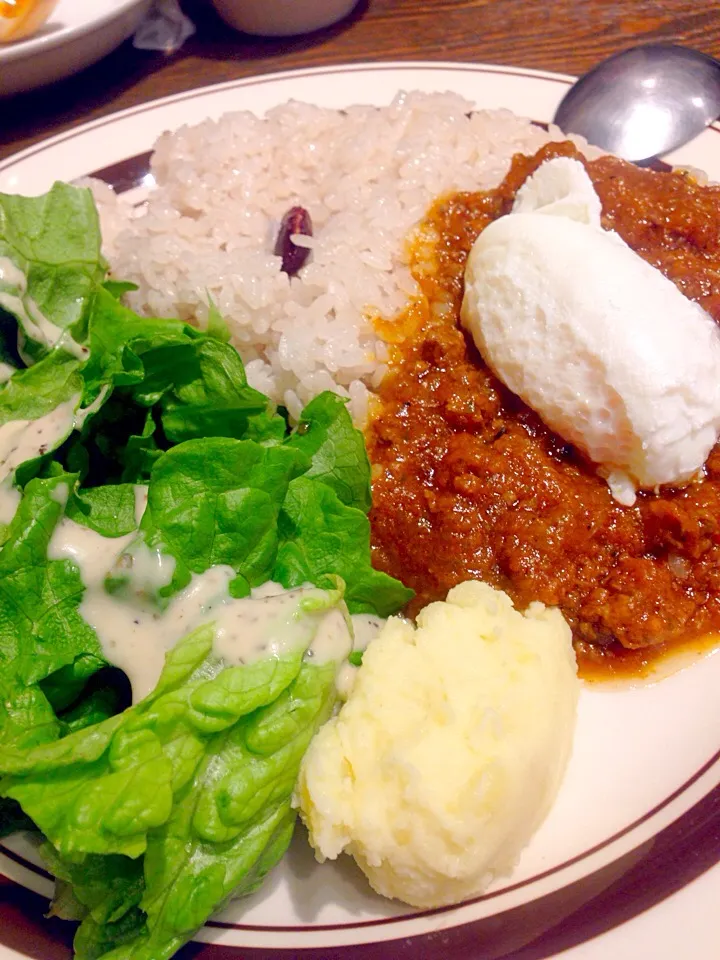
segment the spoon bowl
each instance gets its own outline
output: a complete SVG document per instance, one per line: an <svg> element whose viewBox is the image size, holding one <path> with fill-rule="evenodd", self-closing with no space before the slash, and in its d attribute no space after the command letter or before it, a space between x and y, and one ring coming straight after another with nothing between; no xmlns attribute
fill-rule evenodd
<svg viewBox="0 0 720 960"><path fill-rule="evenodd" d="M652 160L691 141L720 115L720 62L695 50L668 44L652 44L623 51L602 62L582 77L572 86L559 105L554 120L565 132L579 134L591 143L628 160L640 163Z"/></svg>

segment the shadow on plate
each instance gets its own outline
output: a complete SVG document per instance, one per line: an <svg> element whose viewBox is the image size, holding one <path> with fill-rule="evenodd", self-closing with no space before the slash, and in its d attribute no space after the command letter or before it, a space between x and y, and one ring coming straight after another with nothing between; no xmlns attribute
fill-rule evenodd
<svg viewBox="0 0 720 960"><path fill-rule="evenodd" d="M135 50L130 41L126 41L115 51L99 62L68 78L54 83L50 86L0 99L2 118L0 125L0 145L18 144L23 138L31 136L43 128L48 137L75 119L89 120L101 112L104 105L115 100L120 100L125 92L155 72L160 64L165 64L169 58L162 54L152 54Z"/></svg>
<svg viewBox="0 0 720 960"><path fill-rule="evenodd" d="M304 827L300 824L296 829L290 847L280 864L270 874L261 888L249 898L231 903L221 919L240 924L247 922L253 924L264 922L256 916L245 918L248 912L272 898L278 902L291 900L293 915L284 922L291 926L294 920L299 925L317 922L323 909L332 904L341 904L343 911L361 919L401 916L412 911L401 904L378 896L373 892L364 876L350 856L343 855L336 861L320 864L316 861Z"/></svg>

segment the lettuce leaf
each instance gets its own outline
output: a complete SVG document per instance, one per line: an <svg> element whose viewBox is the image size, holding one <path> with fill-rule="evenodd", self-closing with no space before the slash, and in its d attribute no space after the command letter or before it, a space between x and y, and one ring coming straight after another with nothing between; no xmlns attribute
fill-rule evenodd
<svg viewBox="0 0 720 960"><path fill-rule="evenodd" d="M32 326L27 324L26 317L33 318L36 310L59 330L70 330L73 336L82 338L87 314L98 286L105 278L106 264L100 251L101 241L98 217L90 191L57 182L47 194L32 198L0 194L0 256L9 260L16 270L7 272L4 280L0 281L0 306L15 316L24 330L26 341L25 350L34 359L39 359L55 342L52 336L37 336ZM20 281L16 271L24 278Z"/></svg>
<svg viewBox="0 0 720 960"><path fill-rule="evenodd" d="M136 291L138 288L137 284L131 282L106 279L101 286L116 299L121 300L124 295L129 292Z"/></svg>
<svg viewBox="0 0 720 960"><path fill-rule="evenodd" d="M131 403L148 408L159 403L161 420L166 437L172 444L191 439L218 436L243 438L248 431L250 420L259 417L264 424L264 430L271 438L286 430L284 420L269 409L269 399L248 385L242 362L236 350L227 343L180 321L140 317L117 301L110 293L103 290L96 294L90 319L88 340L90 357L83 371L87 396L93 396L105 385L130 388L128 399ZM260 439L254 427L255 439Z"/></svg>
<svg viewBox="0 0 720 960"><path fill-rule="evenodd" d="M302 454L285 446L264 446L254 441L225 438L211 438L203 440L190 440L171 449L153 466L147 507L141 523L141 532L150 546L160 546L178 561L174 585L185 586L190 572L201 573L217 563L231 565L241 578L235 585L235 595L239 596L269 579L277 547L278 516L290 482L307 464Z"/></svg>
<svg viewBox="0 0 720 960"><path fill-rule="evenodd" d="M140 432L130 433L123 448L118 451L118 458L123 467L121 481L136 484L144 484L148 482L154 465L164 452L163 447L159 444L163 441L157 434L157 425L154 418L152 409L148 409Z"/></svg>
<svg viewBox="0 0 720 960"><path fill-rule="evenodd" d="M104 288L100 288L94 293L88 325L87 345L90 353L83 369L87 397L95 397L104 386L116 387L143 384L146 374L142 358L143 354L167 344L184 345L203 335L181 321L141 317L123 305ZM148 403L141 390L137 392L136 401L148 407L158 398L151 396ZM160 394L168 387L160 384Z"/></svg>
<svg viewBox="0 0 720 960"><path fill-rule="evenodd" d="M96 298L90 320L90 357L83 370L86 398L92 398L109 385L118 389L117 399L123 411L146 409L145 426L125 439L125 449L115 445L115 460L125 465L125 480L145 479L162 450L186 440L214 437L250 438L260 442L279 442L287 430L284 419L271 409L268 398L248 385L240 356L232 346L179 321L142 318L120 304L104 290Z"/></svg>
<svg viewBox="0 0 720 960"><path fill-rule="evenodd" d="M102 722L122 711L128 704L131 698L129 684L123 674L113 668L104 668L94 674L91 682L84 687L80 697L74 699L69 708L59 714L64 734L78 731ZM108 676L112 677L113 683Z"/></svg>
<svg viewBox="0 0 720 960"><path fill-rule="evenodd" d="M204 677L189 683L191 675L210 657L214 630L211 625L198 630L175 648L154 694L122 714L51 743L20 751L8 750L0 763L8 775L0 784L2 795L17 800L62 856L72 859L82 854L119 854L135 858L145 851L148 830L166 823L172 808L174 791L186 784L202 752L204 728L224 727L277 696L299 669L299 657L287 663L253 665L243 672L242 683L234 675L223 680L223 690L234 681L237 686L220 719L204 708L207 698L213 697L217 683Z"/></svg>
<svg viewBox="0 0 720 960"><path fill-rule="evenodd" d="M303 409L298 426L287 443L310 458L311 465L305 474L306 478L320 481L330 487L344 504L368 512L371 504L370 487L370 466L362 435L353 425L345 401L332 393L326 392L317 396Z"/></svg>
<svg viewBox="0 0 720 960"><path fill-rule="evenodd" d="M72 475L61 474L53 478L29 483L9 530L7 539L0 552L0 745L29 745L56 737L59 731L59 722L41 683L63 668L71 667L80 659L85 679L105 664L95 633L77 611L84 588L77 568L68 561L48 560L47 550L55 526L63 511L62 498L75 479Z"/></svg>
<svg viewBox="0 0 720 960"><path fill-rule="evenodd" d="M376 570L371 566L369 521L362 511L343 503L331 487L314 481L306 474L290 482L279 520L279 533L281 541L272 575L273 579L290 588L306 582L321 583L326 574L335 574L346 582L345 598L351 613L365 612L388 616L397 611L412 598L413 592L385 573Z"/></svg>
<svg viewBox="0 0 720 960"><path fill-rule="evenodd" d="M7 750L0 759L5 776L0 783L1 795L17 801L50 841L43 853L57 876L72 887L72 898L61 886L57 895L65 914L83 920L76 941L78 957L104 956L97 951L116 947L120 956L158 960L170 956L233 894L251 892L286 851L296 819L291 800L300 762L315 729L329 716L334 700L335 663L317 665L303 661L304 646L277 657L238 667L224 667L212 654L213 624L192 632L169 653L165 668L154 693L120 715L51 743L20 750ZM337 590L316 597L313 607L331 609L343 595ZM137 862L144 864L140 885Z"/></svg>
<svg viewBox="0 0 720 960"><path fill-rule="evenodd" d="M265 429L269 435L276 435L275 426L284 433L285 421L274 413L268 414L269 399L247 384L243 365L236 350L227 343L208 337L197 340L182 352L182 357L176 356L178 352L167 347L165 361L171 365L173 373L172 387L163 397L161 403L163 428L168 439L175 443L190 439L217 437L246 438L250 419L259 415L269 414ZM159 351L151 358L157 364ZM253 439L261 439L256 433Z"/></svg>
<svg viewBox="0 0 720 960"><path fill-rule="evenodd" d="M105 397L103 405L81 432L75 431L60 457L67 470L79 473L83 488L122 483L147 482L153 465L168 446L157 429L154 410L135 406L126 388L118 388Z"/></svg>
<svg viewBox="0 0 720 960"><path fill-rule="evenodd" d="M296 429L290 432L285 412L248 384L243 365L212 305L206 332L177 320L140 317L120 302L129 285L106 279L94 206L88 192L58 185L45 198L0 198L0 255L11 263L0 283L0 311L10 309L23 329L22 357L31 365L0 386L0 424L36 420L69 403L68 426L14 472L22 498L0 549L0 825L30 824L44 832L43 855L58 879L54 913L81 921L75 945L80 960L164 960L234 893L249 893L285 851L296 819L290 801L303 751L333 705L335 665L303 662L303 650L247 666L227 667L212 654L214 627L205 624L171 649L157 687L144 701L128 707L129 681L107 663L95 633L79 612L85 586L75 563L47 558L49 539L63 515L105 537L129 536L176 558L170 593L213 566L226 563L237 572L230 591L238 597L271 578L287 587L327 583L326 606L338 604L337 577L343 578L349 609L389 615L413 595L401 583L371 568L369 538L370 468L361 433L354 428L344 401L326 392L307 405ZM139 527L135 516L135 483L148 484L148 502Z"/></svg>
<svg viewBox="0 0 720 960"><path fill-rule="evenodd" d="M145 861L146 890L141 905L147 916L145 934L112 954L114 960L166 960L203 925L207 917L223 906L231 896L246 895L258 888L268 871L282 858L290 842L297 817L291 802L300 762L315 731L329 716L333 705L335 664L320 667L304 663L294 681L275 701L211 740L191 782L181 791L170 819L162 828L150 834Z"/></svg>
<svg viewBox="0 0 720 960"><path fill-rule="evenodd" d="M75 421L74 412L79 405L83 387L79 372L80 362L63 351L55 350L31 368L18 370L10 379L0 386L0 426L13 422L18 430L13 437L11 447L24 447L28 458L15 469L7 458L14 450L6 448L0 466L0 479L5 480L6 476L22 485L42 470L43 466L73 430ZM51 416L58 409L57 419Z"/></svg>
<svg viewBox="0 0 720 960"><path fill-rule="evenodd" d="M79 371L82 364L78 359L63 351L53 351L42 360L28 368L16 371L10 379L0 386L0 425L15 420L35 420L48 414L60 404L76 396L80 399L83 389L83 381Z"/></svg>
<svg viewBox="0 0 720 960"><path fill-rule="evenodd" d="M69 519L88 527L105 537L114 538L132 533L138 526L136 519L136 503L135 484L122 483L96 487L75 489L69 497L65 512Z"/></svg>
<svg viewBox="0 0 720 960"><path fill-rule="evenodd" d="M107 856L87 855L74 862L63 858L49 842L44 841L38 851L48 867L59 882L51 912L64 918L81 920L88 916L100 924L111 924L140 903L144 890L142 860L113 855ZM67 886L72 891L72 899L68 895Z"/></svg>

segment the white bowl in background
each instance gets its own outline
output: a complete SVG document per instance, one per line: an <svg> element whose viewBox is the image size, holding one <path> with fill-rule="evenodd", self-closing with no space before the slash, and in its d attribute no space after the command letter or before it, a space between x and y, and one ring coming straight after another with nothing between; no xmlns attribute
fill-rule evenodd
<svg viewBox="0 0 720 960"><path fill-rule="evenodd" d="M220 15L230 26L250 34L264 36L285 36L298 35L311 32L333 24L345 17L357 4L359 0L211 0Z"/></svg>
<svg viewBox="0 0 720 960"><path fill-rule="evenodd" d="M6 96L49 84L79 71L107 55L134 32L150 6L151 0L60 0L46 24L34 35L18 42L0 46L0 96Z"/></svg>

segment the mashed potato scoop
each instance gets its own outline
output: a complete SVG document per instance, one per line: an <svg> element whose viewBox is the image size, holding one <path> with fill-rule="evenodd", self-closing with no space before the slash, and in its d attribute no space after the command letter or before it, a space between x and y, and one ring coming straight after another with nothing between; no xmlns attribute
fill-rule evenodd
<svg viewBox="0 0 720 960"><path fill-rule="evenodd" d="M520 853L549 810L561 782L572 745L578 688L570 629L559 612L535 603L523 614L515 610L508 595L473 580L451 590L446 601L431 604L418 615L417 627L400 618L391 618L368 647L347 703L317 734L303 760L296 798L318 860L334 859L344 851L353 856L377 892L421 909L456 903L481 893L495 877L509 873Z"/></svg>

